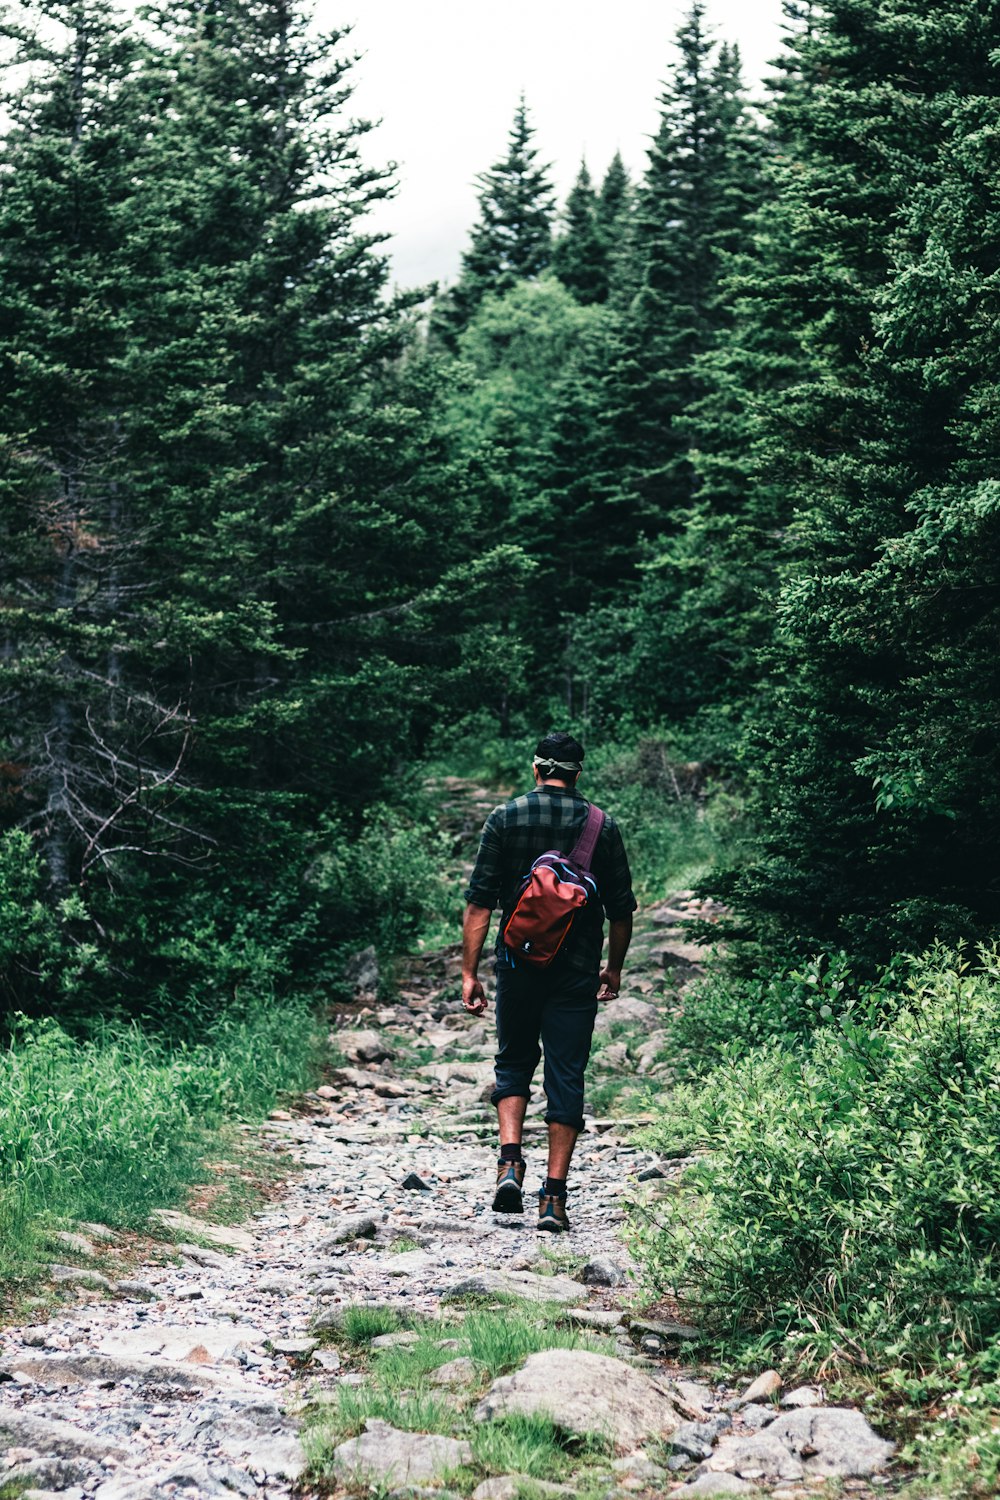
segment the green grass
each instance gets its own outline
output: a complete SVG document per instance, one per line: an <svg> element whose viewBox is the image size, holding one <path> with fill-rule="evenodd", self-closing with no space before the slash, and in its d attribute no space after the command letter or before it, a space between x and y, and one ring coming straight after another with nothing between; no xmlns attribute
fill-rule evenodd
<svg viewBox="0 0 1000 1500"><path fill-rule="evenodd" d="M588 1495L597 1477L591 1460L607 1448L600 1437L585 1443L564 1441L548 1418L515 1416L488 1424L473 1421L474 1406L493 1378L520 1367L531 1353L554 1347L601 1349L607 1347L600 1339L558 1325L553 1321L560 1311L518 1301L498 1310L473 1310L460 1322L443 1321L422 1327L417 1343L383 1350L356 1351L366 1377L364 1385L337 1387L335 1402L311 1411L305 1436L310 1462L309 1480L321 1489L334 1486L331 1456L336 1445L361 1431L368 1418L379 1418L403 1430L441 1433L465 1438L473 1447L474 1463L448 1479L449 1486L468 1494L486 1475L515 1472L538 1478L573 1477L581 1495ZM428 1381L434 1369L462 1355L473 1359L482 1375L469 1389L444 1395ZM437 1347L442 1340L458 1341L458 1350ZM364 1324L359 1319L353 1329L357 1343ZM380 1309L352 1309L359 1316ZM374 1319L367 1324L370 1338L377 1324Z"/></svg>
<svg viewBox="0 0 1000 1500"><path fill-rule="evenodd" d="M76 1040L52 1021L22 1022L0 1060L0 1162L0 1286L31 1275L38 1258L40 1242L49 1228L88 1219L117 1227L142 1227L151 1209L182 1202L187 1188L201 1177L203 1160L220 1154L219 1132L228 1121L260 1119L274 1104L280 1091L306 1088L318 1069L320 1038L315 1021L304 1007L261 1005L241 1017L221 1016L200 1046L172 1044L135 1026L100 1027L88 1040ZM242 1188L234 1182L223 1195L236 1207Z"/></svg>
<svg viewBox="0 0 1000 1500"><path fill-rule="evenodd" d="M342 1327L336 1331L336 1336L349 1343L362 1346L370 1343L373 1338L405 1329L401 1315L389 1307L369 1307L359 1306L346 1309Z"/></svg>
<svg viewBox="0 0 1000 1500"><path fill-rule="evenodd" d="M566 1465L566 1453L557 1431L550 1419L541 1416L513 1415L501 1420L481 1424L471 1439L475 1461L492 1473L517 1473L540 1479L557 1479Z"/></svg>
<svg viewBox="0 0 1000 1500"><path fill-rule="evenodd" d="M405 1235L401 1235L394 1240L388 1248L388 1253L393 1254L399 1254L420 1249L421 1247L417 1241Z"/></svg>

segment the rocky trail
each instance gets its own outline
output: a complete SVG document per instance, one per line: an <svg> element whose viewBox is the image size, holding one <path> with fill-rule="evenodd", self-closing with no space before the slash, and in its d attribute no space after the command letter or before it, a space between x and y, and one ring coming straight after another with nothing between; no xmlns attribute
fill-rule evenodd
<svg viewBox="0 0 1000 1500"><path fill-rule="evenodd" d="M626 1205L670 1191L684 1163L659 1161L635 1141L646 1097L668 1073L663 1022L699 957L683 932L689 920L713 915L686 892L642 917L623 995L600 1014L591 1073L593 1112L573 1166L569 1237L538 1236L531 1207L522 1219L491 1214L494 1120L486 1100L492 1076L492 1022L467 1017L458 1000L458 949L405 961L390 1003L380 1002L373 954L358 955L355 1000L334 1017L328 1082L274 1114L258 1134L261 1144L293 1163L283 1195L237 1230L172 1212L159 1216L163 1243L140 1270L116 1278L117 1236L95 1224L63 1235L51 1276L61 1298L45 1322L0 1334L0 1500L59 1493L66 1500L155 1500L331 1494L472 1494L479 1500L529 1495L651 1496L766 1491L779 1500L846 1491L869 1497L888 1484L891 1449L857 1412L827 1405L819 1388L783 1392L773 1371L746 1388L698 1382L680 1357L695 1332L670 1318L643 1317L625 1239ZM495 1436L540 1412L574 1442L556 1468L525 1479ZM456 781L447 786L457 857L493 800L489 794ZM538 1345L508 1367L483 1354L483 1342L516 1326L538 1331ZM544 1098L528 1110L528 1188L544 1173ZM423 1423L406 1387L417 1379L436 1399ZM387 1356L396 1361L396 1386L386 1385ZM398 1361L423 1360L410 1379ZM357 1421L345 1424L348 1400L357 1401Z"/></svg>

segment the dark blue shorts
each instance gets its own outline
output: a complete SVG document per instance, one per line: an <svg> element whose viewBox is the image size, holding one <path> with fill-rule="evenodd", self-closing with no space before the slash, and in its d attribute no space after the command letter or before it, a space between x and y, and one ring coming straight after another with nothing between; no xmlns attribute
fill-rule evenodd
<svg viewBox="0 0 1000 1500"><path fill-rule="evenodd" d="M546 1121L565 1124L579 1130L583 1128L584 1072L588 1061L597 1009L598 975L572 970L539 972L497 964L496 1021L497 1030L496 1085L491 1098L494 1105L506 1097L531 1098L530 1086L540 1058L544 1052L543 1085L548 1104Z"/></svg>

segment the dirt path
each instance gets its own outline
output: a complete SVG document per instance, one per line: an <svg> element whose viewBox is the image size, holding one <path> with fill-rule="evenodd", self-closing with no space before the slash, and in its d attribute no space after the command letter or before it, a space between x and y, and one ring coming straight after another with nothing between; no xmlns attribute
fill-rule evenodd
<svg viewBox="0 0 1000 1500"><path fill-rule="evenodd" d="M483 1099L492 1078L492 1021L469 1019L458 1002L457 949L408 962L392 1005L361 997L337 1018L329 1083L272 1117L261 1136L299 1164L281 1201L262 1211L241 1231L165 1216L177 1248L175 1261L145 1265L136 1280L103 1287L86 1268L96 1234L65 1246L65 1304L44 1325L4 1331L0 1364L0 1498L23 1490L60 1492L67 1500L167 1500L173 1496L289 1496L307 1473L300 1431L304 1401L312 1410L368 1378L366 1358L338 1337L349 1308L391 1309L404 1325L419 1326L448 1314L457 1297L487 1306L508 1295L580 1311L559 1316L604 1330L602 1380L650 1366L658 1378L682 1373L671 1363L684 1331L628 1320L630 1260L621 1236L627 1197L663 1190L681 1165L660 1163L634 1143L642 1093L665 1075L662 1022L695 955L683 944L683 923L697 908L682 894L641 922L626 993L600 1015L590 1079L597 1112L580 1142L573 1172L569 1242L538 1236L530 1208L523 1220L489 1212L495 1158L493 1113ZM676 1488L727 1439L749 1440L776 1411L754 1403L736 1410L733 1390L657 1385L654 1407L690 1428L685 1447L624 1455L601 1493L665 1494ZM780 1500L814 1493L818 1476L783 1448L769 1471L756 1471ZM531 1103L527 1130L528 1185L544 1173L544 1099ZM742 1465L697 1479L690 1494L751 1488L754 1455ZM481 1500L519 1493L501 1471L476 1490ZM388 1437L374 1424L375 1446L384 1457ZM465 818L471 798L458 793L457 812ZM457 1431L470 1413L457 1403Z"/></svg>

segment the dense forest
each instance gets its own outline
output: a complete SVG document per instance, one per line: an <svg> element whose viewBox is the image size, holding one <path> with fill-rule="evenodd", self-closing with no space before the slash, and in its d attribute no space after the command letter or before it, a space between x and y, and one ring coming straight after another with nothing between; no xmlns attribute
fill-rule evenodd
<svg viewBox="0 0 1000 1500"><path fill-rule="evenodd" d="M413 941L441 902L442 845L425 779L430 769L509 779L551 722L580 732L641 851L726 823L722 854L702 884L725 905L725 956L677 1025L681 1101L666 1108L663 1139L711 1143L701 1217L647 1228L651 1266L726 1328L812 1340L820 1355L926 1364L962 1352L968 1379L993 1381L1000 1324L1000 1178L996 1164L1000 793L998 772L1000 5L993 0L785 0L784 45L761 95L693 0L665 63L658 128L637 181L620 160L586 163L560 206L524 100L479 183L479 209L453 286L392 291L386 248L365 216L394 187L353 114L350 34L320 35L296 0L187 0L131 18L100 0L42 0L3 19L6 117L0 171L0 994L13 1059L31 1044L68 1069L72 1049L116 1048L120 1067L156 1066L175 1098L181 1057L198 1107L223 1116L299 1076L316 1003L338 993L345 956L374 940L387 955ZM235 1053L259 1063L233 1083Z"/></svg>

